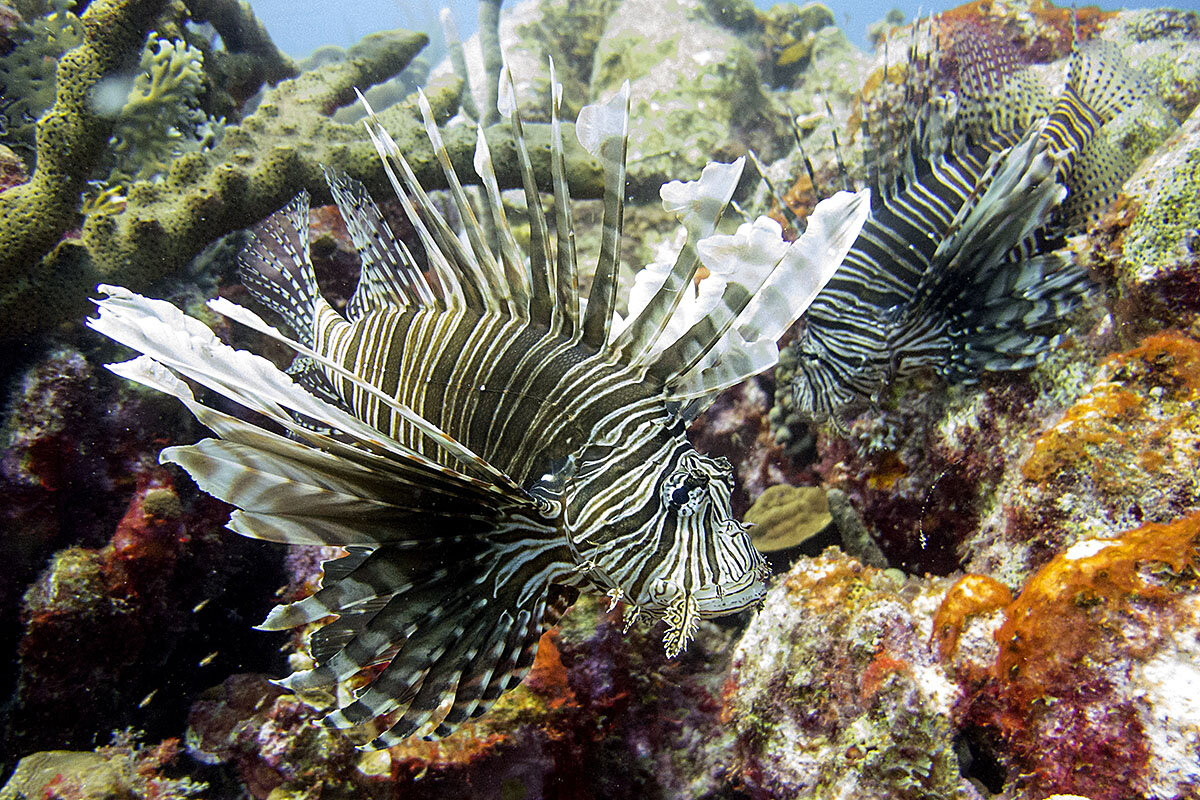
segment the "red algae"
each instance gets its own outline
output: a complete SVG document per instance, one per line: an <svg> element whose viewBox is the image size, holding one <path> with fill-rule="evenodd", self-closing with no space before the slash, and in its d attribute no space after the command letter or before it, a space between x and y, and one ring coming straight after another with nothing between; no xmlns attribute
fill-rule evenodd
<svg viewBox="0 0 1200 800"><path fill-rule="evenodd" d="M981 678L958 713L963 726L992 732L1005 756L1016 797L1039 797L1062 792L1084 795L1094 800L1114 800L1157 795L1146 792L1149 779L1162 770L1152 767L1152 742L1144 700L1136 689L1139 664L1144 664L1169 643L1185 609L1183 602L1200 590L1200 511L1166 523L1148 523L1105 539L1083 539L1054 557L1033 575L1005 612L1005 619L995 634L998 650L991 676Z"/></svg>

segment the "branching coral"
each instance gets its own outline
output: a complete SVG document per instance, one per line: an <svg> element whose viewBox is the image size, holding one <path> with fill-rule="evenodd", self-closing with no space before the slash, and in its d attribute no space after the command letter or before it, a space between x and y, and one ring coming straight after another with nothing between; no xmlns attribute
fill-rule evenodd
<svg viewBox="0 0 1200 800"><path fill-rule="evenodd" d="M219 135L222 122L209 119L199 107L197 97L202 88L204 60L201 51L181 40L161 40L153 32L142 54L139 70L127 99L121 109L108 153L113 165L108 177L109 184L149 179L165 171L173 159L187 151L199 149Z"/></svg>
<svg viewBox="0 0 1200 800"><path fill-rule="evenodd" d="M112 122L98 115L92 106L91 93L100 80L123 67L141 47L151 20L160 12L165 0L96 0L80 19L83 31L82 41L58 60L56 103L39 119L35 130L39 161L29 182L0 193L0 284L6 288L0 302L5 318L12 314L26 318L20 328L37 327L31 323L62 297L44 284L60 280L42 281L41 296L29 293L40 274L29 269L58 242L64 232L75 223L80 194L102 156L112 128ZM39 308L18 312L25 301L39 299ZM69 283L82 296L79 269Z"/></svg>
<svg viewBox="0 0 1200 800"><path fill-rule="evenodd" d="M49 13L19 27L26 38L0 59L0 85L5 99L3 136L6 140L31 147L34 141L36 120L55 100L55 77L52 65L67 51L83 43L83 26L78 16L71 11L72 0L56 0Z"/></svg>

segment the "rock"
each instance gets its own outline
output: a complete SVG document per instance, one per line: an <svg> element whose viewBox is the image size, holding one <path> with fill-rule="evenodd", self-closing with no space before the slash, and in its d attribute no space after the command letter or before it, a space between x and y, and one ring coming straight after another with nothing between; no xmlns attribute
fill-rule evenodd
<svg viewBox="0 0 1200 800"><path fill-rule="evenodd" d="M1037 571L1006 611L1004 623L995 633L999 648L993 673L959 710L967 729L998 747L1009 768L1009 791L1020 797L1042 797L1057 791L1079 793L1095 800L1146 798L1160 800L1188 796L1200 782L1200 743L1194 733L1200 714L1197 692L1200 615L1200 582L1197 577L1200 511L1164 524L1149 524L1076 543Z"/></svg>
<svg viewBox="0 0 1200 800"><path fill-rule="evenodd" d="M629 141L629 178L635 189L647 194L657 191L663 175L689 180L698 175L707 161L730 160L746 152L746 132L756 128L774 129L779 125L761 88L756 54L732 32L717 25L699 0L624 0L610 18L595 53L591 90L594 98L605 98L613 94L627 78L631 83L632 101Z"/></svg>
<svg viewBox="0 0 1200 800"><path fill-rule="evenodd" d="M1009 461L989 513L982 517L978 533L967 536L962 546L968 569L1016 585L1060 551L1080 541L1108 537L1146 522L1169 522L1196 505L1195 475L1200 467L1200 342L1177 332L1165 332L1147 338L1139 347L1108 357L1079 398L1063 411L1049 417L1048 424L1030 438L1027 450Z"/></svg>
<svg viewBox="0 0 1200 800"><path fill-rule="evenodd" d="M961 773L954 742L953 704L961 693L930 648L931 618L948 583L899 578L892 572L872 569L831 549L818 558L802 558L769 591L764 606L734 650L729 696L729 716L736 730L739 771L755 796L830 798L984 797Z"/></svg>
<svg viewBox="0 0 1200 800"><path fill-rule="evenodd" d="M61 796L68 790L71 797L83 800L119 800L132 797L128 787L115 768L101 755L91 752L50 751L36 753L22 758L11 778L0 792L0 800L14 800L46 796Z"/></svg>
<svg viewBox="0 0 1200 800"><path fill-rule="evenodd" d="M208 790L207 784L186 778L164 777L162 771L176 762L180 749L178 741L171 738L153 746L139 745L128 732L115 734L111 745L100 747L95 752L57 751L37 752L22 758L6 785L0 789L0 800L33 800L38 797L47 800L157 800L162 797L177 800L198 795Z"/></svg>
<svg viewBox="0 0 1200 800"><path fill-rule="evenodd" d="M1122 296L1117 308L1121 321L1135 330L1145 331L1164 326L1189 326L1200 313L1200 125L1200 111L1193 111L1186 122L1125 185L1123 202L1110 212L1090 239L1098 251L1092 257L1103 271L1112 273Z"/></svg>

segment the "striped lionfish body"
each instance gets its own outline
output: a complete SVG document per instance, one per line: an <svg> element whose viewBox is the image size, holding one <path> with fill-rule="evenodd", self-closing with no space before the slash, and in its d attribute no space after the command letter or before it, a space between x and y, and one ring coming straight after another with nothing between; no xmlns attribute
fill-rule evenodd
<svg viewBox="0 0 1200 800"><path fill-rule="evenodd" d="M288 345L297 355L287 375L256 355L225 346L201 323L168 304L107 285L91 327L145 354L112 370L177 397L217 436L161 455L189 472L201 488L237 507L228 526L246 536L286 543L343 546L349 554L325 564L323 586L310 597L274 609L261 627L284 630L336 616L311 637L315 666L280 682L293 690L345 685L370 665L383 665L364 688L324 718L327 725L356 728L387 714L387 728L369 746L392 745L421 729L442 737L514 686L531 663L539 636L583 590L603 594L647 617L665 619L668 655L684 649L700 620L754 605L765 593L765 563L730 510L731 466L695 451L683 429L723 389L776 364L777 341L836 270L867 217L869 193L839 193L817 207L802 238L790 244L765 216L726 236L715 228L741 176L742 162L709 165L697 181L664 185L663 204L677 215L689 235L675 263L644 268L633 286L626 320L614 315L627 133L628 87L607 103L585 107L575 126L580 141L605 167L603 242L586 305L579 298L554 74L551 151L556 238L552 243L516 112L509 110L531 219L528 253L519 252L507 221L482 130L474 161L484 192L482 225L453 168L422 95L420 104L464 231L452 230L415 178L394 141L369 112L366 125L422 247L424 270L359 184L342 174L326 176L363 264L359 287L341 313L322 298L308 256L308 200L305 194L259 226L242 259L242 279L254 296L286 322L290 335L271 326L250 310L218 298L212 309ZM181 377L199 383L266 417L289 435L229 416L198 401ZM710 272L695 290L700 263Z"/></svg>
<svg viewBox="0 0 1200 800"><path fill-rule="evenodd" d="M1075 47L1061 92L1052 99L1004 47L973 42L974 51L959 47L959 91L925 99L909 116L914 124L902 143L896 165L887 169L873 162L872 135L863 122L874 194L871 215L841 268L806 313L805 331L784 356L778 401L784 417L833 418L875 400L897 376L928 368L950 382L976 381L982 372L1017 370L1033 366L1055 346L1065 317L1078 307L1092 287L1087 274L1064 244L1113 199L1135 164L1109 141L1103 126L1145 93L1115 53L1098 47ZM913 82L933 79L937 68L917 64L914 41L908 96L928 98Z"/></svg>

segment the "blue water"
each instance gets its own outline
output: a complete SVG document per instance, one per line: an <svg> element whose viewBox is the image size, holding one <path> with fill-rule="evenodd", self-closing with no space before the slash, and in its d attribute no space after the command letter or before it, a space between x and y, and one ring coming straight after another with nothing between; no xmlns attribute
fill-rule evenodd
<svg viewBox="0 0 1200 800"><path fill-rule="evenodd" d="M476 0L357 0L336 6L328 0L251 0L252 8L266 26L274 42L286 52L296 57L304 57L314 49L325 44L348 46L370 32L399 27L426 31L436 35L438 29L438 9L445 5L452 9L463 37L469 35L476 27ZM918 0L894 0L881 3L876 0L844 0L840 2L828 2L849 38L861 47L868 47L866 32L868 25L881 18L888 8L897 7L909 17L931 9L928 1L924 5ZM1200 10L1200 0L1130 0L1123 3L1099 3L1104 8L1146 8L1166 6ZM775 4L769 0L755 0L760 9ZM940 4L935 10L951 7L958 2Z"/></svg>

